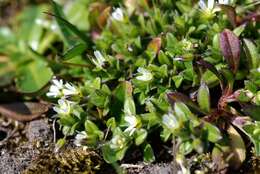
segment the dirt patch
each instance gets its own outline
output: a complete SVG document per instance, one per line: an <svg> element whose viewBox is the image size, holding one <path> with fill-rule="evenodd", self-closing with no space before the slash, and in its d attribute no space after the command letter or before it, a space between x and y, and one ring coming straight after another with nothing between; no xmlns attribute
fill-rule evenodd
<svg viewBox="0 0 260 174"><path fill-rule="evenodd" d="M62 149L58 152L55 152L55 145L53 142L53 138L52 123L47 119L41 119L24 124L18 125L21 129L17 129L15 133L8 140L1 144L0 149L1 153L0 154L1 161L0 166L0 173L9 174L15 174L22 173L26 174L39 173L87 173L91 174L94 173L107 174L107 173L111 174L116 173L114 169L111 165L106 164L100 155L100 153L92 150L76 147L70 142ZM177 172L173 168L171 163L146 164L142 163L138 164L122 164L122 168L130 174L134 174L138 173L143 174L172 174ZM15 129L10 122L7 127L1 128L2 132L13 132L9 129Z"/></svg>

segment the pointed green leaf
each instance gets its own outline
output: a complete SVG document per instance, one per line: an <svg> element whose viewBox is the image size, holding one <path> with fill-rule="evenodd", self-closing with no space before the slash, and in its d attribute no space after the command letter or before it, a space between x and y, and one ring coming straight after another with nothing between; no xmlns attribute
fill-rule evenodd
<svg viewBox="0 0 260 174"><path fill-rule="evenodd" d="M243 130L245 131L247 135L253 143L255 148L255 152L257 156L260 156L260 138L259 140L260 132L260 126L259 122L254 123L256 124L250 124L243 126Z"/></svg>
<svg viewBox="0 0 260 174"><path fill-rule="evenodd" d="M150 144L147 144L144 149L143 155L144 159L144 161L150 163L156 160L155 159L155 158L153 150Z"/></svg>
<svg viewBox="0 0 260 174"><path fill-rule="evenodd" d="M87 48L85 44L81 43L75 45L65 52L65 53L62 57L65 59L63 60L67 60L73 58L82 54L86 49Z"/></svg>
<svg viewBox="0 0 260 174"><path fill-rule="evenodd" d="M217 127L207 122L204 122L203 125L204 127L207 131L208 140L214 143L218 141L222 138L221 133Z"/></svg>
<svg viewBox="0 0 260 174"><path fill-rule="evenodd" d="M147 132L145 129L141 129L137 131L136 134L135 140L135 144L138 146L144 142L146 138L148 133Z"/></svg>
<svg viewBox="0 0 260 174"><path fill-rule="evenodd" d="M198 90L197 99L199 105L202 110L208 113L210 110L210 95L208 86L203 82Z"/></svg>
<svg viewBox="0 0 260 174"><path fill-rule="evenodd" d="M257 48L253 42L248 39L243 39L245 52L247 57L252 69L258 68L260 61L260 56L259 56Z"/></svg>

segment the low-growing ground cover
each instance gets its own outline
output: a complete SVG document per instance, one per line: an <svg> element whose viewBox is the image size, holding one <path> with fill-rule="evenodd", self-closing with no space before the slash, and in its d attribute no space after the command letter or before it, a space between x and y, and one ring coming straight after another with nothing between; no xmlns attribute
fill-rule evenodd
<svg viewBox="0 0 260 174"><path fill-rule="evenodd" d="M53 127L55 146L51 149L55 157L43 157L49 160L54 172L69 171L68 166L78 171L78 165L88 166L90 159L94 159L94 167L85 168L98 173L102 161L112 166L117 173L123 173L125 168L143 168L141 161L147 164L163 162L172 163L172 171L183 173L229 173L235 171L257 171L258 166L260 125L260 59L259 55L260 31L259 22L260 18L259 1L248 0L244 1L234 0L205 1L169 0L127 0L95 1L89 0L67 1L57 0L22 8L24 9L0 28L0 74L1 98L0 113L5 117L24 122L33 120L45 113ZM37 160L25 172L30 172L31 168L42 169L36 166L46 163ZM70 153L77 162L70 162ZM53 166L64 168L58 171ZM63 153L67 146L71 148ZM87 155L93 154L94 158Z"/></svg>

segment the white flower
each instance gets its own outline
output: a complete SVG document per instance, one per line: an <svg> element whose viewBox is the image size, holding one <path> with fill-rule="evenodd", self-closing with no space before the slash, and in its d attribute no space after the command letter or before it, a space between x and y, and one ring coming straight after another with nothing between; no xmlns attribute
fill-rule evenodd
<svg viewBox="0 0 260 174"><path fill-rule="evenodd" d="M110 148L115 149L121 149L125 146L126 140L123 136L117 135L115 135L112 139L111 141Z"/></svg>
<svg viewBox="0 0 260 174"><path fill-rule="evenodd" d="M137 69L138 70L136 71L142 75L137 76L136 79L142 81L148 81L152 80L153 76L151 72L148 70L144 68L140 67Z"/></svg>
<svg viewBox="0 0 260 174"><path fill-rule="evenodd" d="M78 133L75 137L74 144L77 146L81 146L86 144L86 139L87 141L88 136L86 132L87 131L82 131Z"/></svg>
<svg viewBox="0 0 260 174"><path fill-rule="evenodd" d="M208 0L207 3L207 5L205 1L206 0L200 0L199 2L199 6L201 9L201 10L207 14L213 14L218 11L220 10L220 8L215 6L215 0ZM229 4L229 0L218 0L218 4L222 4L227 5Z"/></svg>
<svg viewBox="0 0 260 174"><path fill-rule="evenodd" d="M71 110L73 102L69 101L64 98L60 99L58 101L58 106L53 107L53 110L59 114L65 115L69 115L71 112Z"/></svg>
<svg viewBox="0 0 260 174"><path fill-rule="evenodd" d="M229 4L229 0L218 0L218 3L221 4L228 5Z"/></svg>
<svg viewBox="0 0 260 174"><path fill-rule="evenodd" d="M124 132L129 133L129 134L131 137L136 130L139 122L137 118L137 117L130 115L132 116L125 116L124 120L127 122L128 126L125 130Z"/></svg>
<svg viewBox="0 0 260 174"><path fill-rule="evenodd" d="M53 79L52 81L52 85L50 87L49 91L46 95L49 97L55 97L53 98L60 97L64 94L62 93L63 85L63 81L61 80Z"/></svg>
<svg viewBox="0 0 260 174"><path fill-rule="evenodd" d="M77 95L81 94L80 93L79 87L78 89L75 85L68 83L67 82L64 86L63 80L58 80L54 77L53 81L52 79L52 84L49 89L49 91L46 95L49 97L60 98L68 96Z"/></svg>
<svg viewBox="0 0 260 174"><path fill-rule="evenodd" d="M80 92L78 88L72 84L68 83L67 82L64 86L64 89L62 90L64 95L66 96L77 95L80 93Z"/></svg>
<svg viewBox="0 0 260 174"><path fill-rule="evenodd" d="M212 11L214 8L215 0L208 0L207 3L207 5L204 0L200 0L199 3L200 8L205 11Z"/></svg>
<svg viewBox="0 0 260 174"><path fill-rule="evenodd" d="M178 120L176 118L173 114L174 113L169 112L168 114L163 115L162 120L162 122L168 129L173 130L177 128L178 128L179 124L178 125Z"/></svg>
<svg viewBox="0 0 260 174"><path fill-rule="evenodd" d="M199 6L204 13L208 15L206 16L210 16L212 15L216 12L220 10L218 7L215 7L215 0L208 0L206 5L205 0L200 0L199 2Z"/></svg>
<svg viewBox="0 0 260 174"><path fill-rule="evenodd" d="M123 21L123 16L124 18L123 13L123 12L121 8L116 8L112 13L112 18L118 21Z"/></svg>
<svg viewBox="0 0 260 174"><path fill-rule="evenodd" d="M95 52L94 50L94 55L96 59L92 59L93 62L97 67L102 68L102 65L103 67L106 61L104 57L103 56L100 51L96 50Z"/></svg>

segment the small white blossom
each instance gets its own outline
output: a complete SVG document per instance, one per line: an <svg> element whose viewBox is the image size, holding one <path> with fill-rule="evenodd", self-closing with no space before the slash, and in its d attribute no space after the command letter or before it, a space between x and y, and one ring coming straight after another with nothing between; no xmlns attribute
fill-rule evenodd
<svg viewBox="0 0 260 174"><path fill-rule="evenodd" d="M208 14L213 14L218 11L221 9L215 5L215 0L208 0L207 3L207 5L205 1L206 0L200 0L199 2L199 6L203 12L207 13ZM218 0L218 4L222 4L227 5L229 4L229 0Z"/></svg>
<svg viewBox="0 0 260 174"><path fill-rule="evenodd" d="M125 130L124 132L129 133L129 134L131 137L136 130L138 125L138 123L139 122L137 118L138 117L132 116L125 116L124 120L127 122L128 126Z"/></svg>
<svg viewBox="0 0 260 174"><path fill-rule="evenodd" d="M148 70L144 68L140 67L137 69L138 74L139 73L141 74L135 78L138 80L143 81L149 81L153 79L153 77L152 73Z"/></svg>
<svg viewBox="0 0 260 174"><path fill-rule="evenodd" d="M86 132L87 131L82 131L78 133L75 137L74 144L77 146L82 146L86 144L86 139L87 141L88 136Z"/></svg>
<svg viewBox="0 0 260 174"><path fill-rule="evenodd" d="M73 104L73 102L69 101L64 98L60 99L58 101L58 106L53 107L53 110L59 114L65 115L69 115L71 113L71 109Z"/></svg>
<svg viewBox="0 0 260 174"><path fill-rule="evenodd" d="M163 115L162 120L162 122L168 129L173 130L177 128L178 128L179 124L178 125L178 120L176 118L173 114L174 113L169 112L168 114Z"/></svg>
<svg viewBox="0 0 260 174"><path fill-rule="evenodd" d="M208 0L206 5L205 0L200 0L199 3L200 8L205 11L212 11L214 8L215 0Z"/></svg>
<svg viewBox="0 0 260 174"><path fill-rule="evenodd" d="M46 95L49 97L55 97L53 98L60 97L64 94L62 93L63 85L63 81L61 80L53 79L52 81L52 85L50 87L49 91Z"/></svg>
<svg viewBox="0 0 260 174"><path fill-rule="evenodd" d="M100 51L96 50L95 52L94 50L94 55L96 59L92 59L93 62L97 67L102 68L102 65L103 67L106 61L104 57L103 56Z"/></svg>
<svg viewBox="0 0 260 174"><path fill-rule="evenodd" d="M121 8L116 8L112 13L112 18L118 21L123 21L123 16L124 18L123 13L123 12Z"/></svg>
<svg viewBox="0 0 260 174"><path fill-rule="evenodd" d="M228 5L229 4L229 0L218 0L218 3L221 4Z"/></svg>
<svg viewBox="0 0 260 174"><path fill-rule="evenodd" d="M78 88L72 84L68 83L67 82L64 86L63 93L65 96L76 95L78 95L80 92Z"/></svg>
<svg viewBox="0 0 260 174"><path fill-rule="evenodd" d="M126 140L125 138L119 135L115 135L112 139L110 144L110 148L115 149L121 149L125 146Z"/></svg>
<svg viewBox="0 0 260 174"><path fill-rule="evenodd" d="M75 95L79 95L80 93L79 87L78 89L75 85L68 83L67 82L64 86L63 80L57 80L55 77L52 81L52 85L50 86L49 91L46 95L49 97L59 98Z"/></svg>

